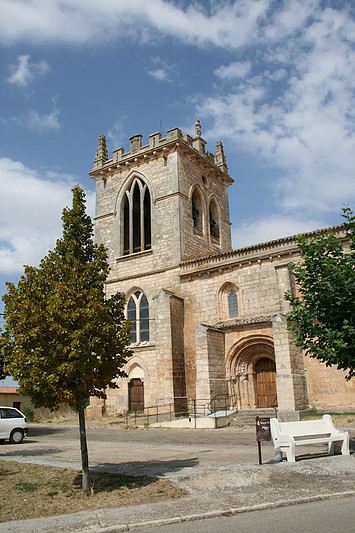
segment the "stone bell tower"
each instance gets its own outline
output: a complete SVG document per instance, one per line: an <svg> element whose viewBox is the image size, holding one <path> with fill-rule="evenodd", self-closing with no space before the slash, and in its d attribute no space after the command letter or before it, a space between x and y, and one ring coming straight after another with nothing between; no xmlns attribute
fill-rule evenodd
<svg viewBox="0 0 355 533"><path fill-rule="evenodd" d="M194 135L184 134L177 127L168 131L165 138L158 132L150 134L147 145L142 143L142 134L131 136L128 152L122 147L115 149L109 160L104 136L100 135L91 176L96 182L96 210L95 225L96 241L108 247L108 258L111 269L106 284L106 295L123 292L127 301L126 316L133 323L130 348L134 354L125 367L128 378L120 380L119 390L109 393L105 408L110 411L133 409L141 409L148 405L174 404L174 409L179 410L179 403L192 394L194 367L192 348L193 335L186 339L185 328L190 297L185 295L181 272L183 263L211 255L215 256L231 250L231 237L228 200L228 187L234 182L229 176L222 143L217 142L215 155L206 150L206 142L201 135L201 126L198 119L195 124Z"/></svg>
<svg viewBox="0 0 355 533"><path fill-rule="evenodd" d="M120 273L144 272L176 266L183 261L231 250L231 238L228 199L228 187L233 181L229 176L222 143L218 140L215 155L206 150L206 142L201 136L201 125L198 119L195 125L195 137L184 134L177 128L168 131L163 139L160 132L151 134L147 145L142 145L142 135L135 135L130 138L130 149L126 153L122 147L114 149L112 158L108 159L105 136L100 135L91 177L96 180L96 234L98 242L103 242L110 250L111 276L116 277L118 264Z"/></svg>

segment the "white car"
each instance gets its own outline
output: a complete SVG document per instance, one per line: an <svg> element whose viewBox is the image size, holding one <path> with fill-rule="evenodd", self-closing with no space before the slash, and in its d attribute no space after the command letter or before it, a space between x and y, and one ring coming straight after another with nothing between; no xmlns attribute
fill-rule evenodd
<svg viewBox="0 0 355 533"><path fill-rule="evenodd" d="M20 444L23 440L24 436L28 434L28 428L26 416L21 412L17 409L12 407L0 406L0 440L9 439L12 444Z"/></svg>

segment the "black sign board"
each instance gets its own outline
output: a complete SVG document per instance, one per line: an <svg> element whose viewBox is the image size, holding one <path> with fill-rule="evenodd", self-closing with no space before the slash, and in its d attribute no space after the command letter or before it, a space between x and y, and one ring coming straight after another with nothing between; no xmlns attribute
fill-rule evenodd
<svg viewBox="0 0 355 533"><path fill-rule="evenodd" d="M259 462L260 466L262 464L261 447L261 442L264 441L270 441L271 439L270 418L266 418L256 417L256 437L258 444L258 448Z"/></svg>
<svg viewBox="0 0 355 533"><path fill-rule="evenodd" d="M270 418L266 418L256 417L256 437L257 441L270 441L271 439Z"/></svg>

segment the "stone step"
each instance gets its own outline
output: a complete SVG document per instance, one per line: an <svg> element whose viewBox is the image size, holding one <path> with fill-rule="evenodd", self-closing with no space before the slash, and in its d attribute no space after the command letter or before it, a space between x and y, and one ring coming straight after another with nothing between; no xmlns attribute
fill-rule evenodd
<svg viewBox="0 0 355 533"><path fill-rule="evenodd" d="M247 425L255 425L255 420L257 416L262 417L267 417L271 418L276 417L275 409L271 408L259 408L261 409L249 410L242 410L237 413L231 417L230 422L230 426Z"/></svg>

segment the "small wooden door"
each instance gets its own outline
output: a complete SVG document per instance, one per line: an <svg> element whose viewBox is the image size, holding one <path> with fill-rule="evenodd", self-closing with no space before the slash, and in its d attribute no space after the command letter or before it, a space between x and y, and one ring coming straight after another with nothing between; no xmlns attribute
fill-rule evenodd
<svg viewBox="0 0 355 533"><path fill-rule="evenodd" d="M129 388L129 411L144 412L144 385L141 379L137 378L133 378L128 384Z"/></svg>
<svg viewBox="0 0 355 533"><path fill-rule="evenodd" d="M277 407L276 379L276 367L274 361L268 358L262 358L255 364L256 380L257 406L259 408Z"/></svg>

